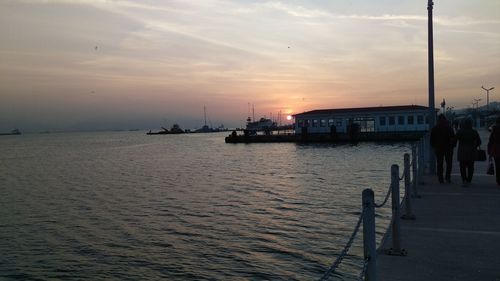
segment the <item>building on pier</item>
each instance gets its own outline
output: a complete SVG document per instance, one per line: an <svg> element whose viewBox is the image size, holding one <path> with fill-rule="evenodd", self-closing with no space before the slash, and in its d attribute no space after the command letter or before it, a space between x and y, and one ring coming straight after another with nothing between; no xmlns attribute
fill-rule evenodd
<svg viewBox="0 0 500 281"><path fill-rule="evenodd" d="M360 133L393 133L416 132L423 132L429 130L428 117L428 107L417 105L400 105L398 106L382 106L376 107L354 108L324 109L314 110L293 115L295 121L294 124L295 133L304 135L307 134L315 134L350 133L353 129Z"/></svg>

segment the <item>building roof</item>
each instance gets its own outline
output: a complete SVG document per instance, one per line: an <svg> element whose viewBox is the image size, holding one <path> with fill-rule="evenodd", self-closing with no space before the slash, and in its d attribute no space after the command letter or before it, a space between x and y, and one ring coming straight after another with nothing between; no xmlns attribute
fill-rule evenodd
<svg viewBox="0 0 500 281"><path fill-rule="evenodd" d="M425 106L415 105L400 105L398 106L381 106L375 107L353 108L348 108L326 109L322 109L309 111L293 115L293 116L310 115L322 115L331 114L354 113L377 112L405 111L422 110L426 110L429 108Z"/></svg>

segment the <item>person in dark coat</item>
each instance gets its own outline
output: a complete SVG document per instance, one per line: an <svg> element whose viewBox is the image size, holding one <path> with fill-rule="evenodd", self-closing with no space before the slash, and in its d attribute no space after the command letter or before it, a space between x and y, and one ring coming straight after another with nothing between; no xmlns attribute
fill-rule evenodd
<svg viewBox="0 0 500 281"><path fill-rule="evenodd" d="M492 128L492 130L489 138L488 147L488 154L490 158L494 158L496 179L497 185L500 185L500 118L499 116L496 120L495 124Z"/></svg>
<svg viewBox="0 0 500 281"><path fill-rule="evenodd" d="M478 145L479 147L481 143L481 140L477 131L472 128L472 118L466 118L460 123L460 128L456 135L457 140L458 142L457 157L460 164L460 171L462 179L464 186L471 182L473 176L474 170L474 162L476 158Z"/></svg>
<svg viewBox="0 0 500 281"><path fill-rule="evenodd" d="M446 174L445 176L446 182L451 182L451 169L453 158L453 149L455 146L455 133L444 115L440 114L438 117L438 121L436 125L431 131L431 145L436 155L437 165L437 174L439 182L442 183L444 182L443 175L443 160L447 161L446 162Z"/></svg>

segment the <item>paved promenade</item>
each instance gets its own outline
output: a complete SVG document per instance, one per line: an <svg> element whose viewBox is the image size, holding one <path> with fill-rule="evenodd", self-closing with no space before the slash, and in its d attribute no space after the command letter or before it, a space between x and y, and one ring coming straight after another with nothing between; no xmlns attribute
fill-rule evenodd
<svg viewBox="0 0 500 281"><path fill-rule="evenodd" d="M378 281L386 281L461 280L468 281L477 280L500 281L500 189L495 182L495 176L485 175L487 162L476 162L476 171L471 184L463 188L458 170L458 164L455 157L451 184L439 184L436 177L424 177L425 184L417 187L422 198L412 200L413 212L416 217L414 221L401 220L401 245L409 254L404 257L379 254L377 261ZM392 239L389 237L381 249L387 249L391 248Z"/></svg>

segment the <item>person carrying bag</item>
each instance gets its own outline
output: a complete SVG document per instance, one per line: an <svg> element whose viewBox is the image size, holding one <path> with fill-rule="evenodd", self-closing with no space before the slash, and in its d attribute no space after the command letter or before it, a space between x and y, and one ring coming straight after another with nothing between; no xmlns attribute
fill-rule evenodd
<svg viewBox="0 0 500 281"><path fill-rule="evenodd" d="M500 186L500 152L500 116L498 119L497 117L495 124L492 129L489 139L488 146L488 153L490 158L491 164L493 164L491 160L493 157L495 165L496 182L498 183L496 184Z"/></svg>
<svg viewBox="0 0 500 281"><path fill-rule="evenodd" d="M462 180L463 186L466 187L471 182L474 172L474 163L478 156L478 148L481 144L481 140L477 131L472 128L472 118L466 118L461 121L459 132L458 130L456 136L458 143L457 156L460 166L460 172Z"/></svg>

